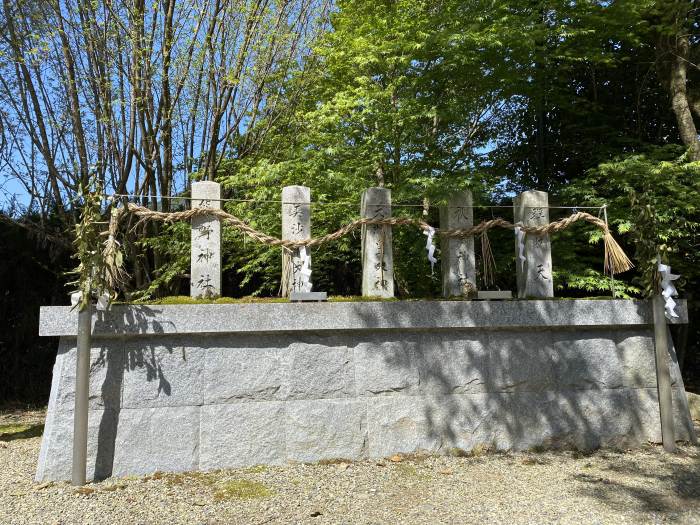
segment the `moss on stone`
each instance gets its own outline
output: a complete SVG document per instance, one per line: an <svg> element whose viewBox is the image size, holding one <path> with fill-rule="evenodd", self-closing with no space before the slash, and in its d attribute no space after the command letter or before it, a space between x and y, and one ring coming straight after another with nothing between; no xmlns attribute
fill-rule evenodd
<svg viewBox="0 0 700 525"><path fill-rule="evenodd" d="M419 299L402 299L394 297L390 298L386 298L367 296L332 296L328 298L328 302L379 302L414 301Z"/></svg>
<svg viewBox="0 0 700 525"><path fill-rule="evenodd" d="M285 297L265 297L249 296L238 298L227 297L207 298L193 298L189 296L169 296L161 298L145 301L140 301L128 303L115 303L119 304L150 305L176 305L199 304L242 304L265 303L290 303L289 299ZM327 302L405 302L428 301L451 301L455 302L470 301L473 299L454 296L449 298L437 297L418 298L414 297L404 298L385 298L365 296L329 296ZM548 300L552 301L588 299L589 300L610 300L610 296L600 296L598 297L576 298L561 297L543 298L537 300ZM504 299L501 301L517 301L520 299L514 298L512 299Z"/></svg>
<svg viewBox="0 0 700 525"><path fill-rule="evenodd" d="M265 303L290 303L289 299L284 297L262 297L250 296L239 298L224 297L212 298L194 298L187 296L170 296L142 302L125 303L127 304L150 305L175 305L198 304L242 304ZM418 301L426 299L410 299L384 298L360 296L333 296L328 298L328 302L394 302L402 300Z"/></svg>
<svg viewBox="0 0 700 525"><path fill-rule="evenodd" d="M286 303L290 301L286 298L278 298L272 297L268 298L254 297L251 296L239 298L222 297L214 298L194 298L187 296L169 296L158 299L149 301L130 303L128 304L159 305L211 304L238 304L261 303Z"/></svg>

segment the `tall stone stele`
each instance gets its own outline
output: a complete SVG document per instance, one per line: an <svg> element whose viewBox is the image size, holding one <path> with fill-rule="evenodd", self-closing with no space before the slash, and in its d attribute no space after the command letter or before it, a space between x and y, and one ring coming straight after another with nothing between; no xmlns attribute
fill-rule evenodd
<svg viewBox="0 0 700 525"><path fill-rule="evenodd" d="M191 222L191 266L190 293L191 297L217 297L221 295L221 222L216 216L195 216ZM191 204L192 208L221 209L221 193L219 184L212 181L192 182L192 199Z"/></svg>
<svg viewBox="0 0 700 525"><path fill-rule="evenodd" d="M520 258L520 248L516 230L515 243L517 288L519 298L548 298L554 296L552 274L551 245L549 235L539 235L529 234L525 235L524 248L524 262ZM541 226L549 223L548 193L540 191L525 191L514 199L514 220L516 224L521 223L526 226Z"/></svg>
<svg viewBox="0 0 700 525"><path fill-rule="evenodd" d="M441 261L443 288L443 297L476 295L476 277L474 243L474 237L451 238L441 237L440 241L441 249ZM473 226L473 199L471 191L467 190L454 194L449 200L447 206L440 208L440 230L469 228Z"/></svg>
<svg viewBox="0 0 700 525"><path fill-rule="evenodd" d="M392 244L392 230L390 225L370 225L362 226L362 296L368 296L389 298L394 297L393 257ZM375 187L365 190L362 196L361 207L361 214L362 218L383 219L391 217L391 190L383 188Z"/></svg>
<svg viewBox="0 0 700 525"><path fill-rule="evenodd" d="M282 239L289 240L304 240L311 238L310 195L310 188L303 186L285 186L282 191ZM304 260L301 247L290 250L282 249L282 296L289 297L292 292L311 292L312 286L310 275L310 248L305 248L308 259L308 269L303 268Z"/></svg>

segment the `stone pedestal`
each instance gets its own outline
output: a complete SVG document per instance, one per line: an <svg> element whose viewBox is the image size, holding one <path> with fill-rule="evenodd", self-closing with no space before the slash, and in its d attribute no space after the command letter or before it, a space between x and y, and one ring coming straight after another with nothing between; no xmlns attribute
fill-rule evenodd
<svg viewBox="0 0 700 525"><path fill-rule="evenodd" d="M519 258L520 253L518 237L516 229L515 242L517 286L519 298L546 298L554 296L552 274L551 246L549 235L541 235L527 234L525 238L524 261ZM548 193L540 191L525 191L514 199L514 223L521 223L526 226L537 226L549 224L548 199Z"/></svg>
<svg viewBox="0 0 700 525"><path fill-rule="evenodd" d="M441 260L443 287L443 297L475 295L476 290L476 279L474 241L474 237L450 238L441 237ZM440 229L444 230L449 229L468 228L473 226L473 200L472 193L467 190L453 195L448 202L448 207L440 207Z"/></svg>
<svg viewBox="0 0 700 525"><path fill-rule="evenodd" d="M221 227L220 220L214 216L199 216L192 219L191 226L191 268L190 291L191 297L216 297L221 295ZM192 182L192 196L191 207L200 208L221 209L221 199L220 184L210 181Z"/></svg>
<svg viewBox="0 0 700 525"><path fill-rule="evenodd" d="M660 440L652 307L649 301L614 300L433 301L337 302L313 305L281 303L165 305L113 305L109 311L93 313L93 335L90 362L87 479L143 475L155 472L201 471L329 460L365 461L403 453L468 451L488 445L498 449L633 447ZM53 306L40 308L40 335L60 337L35 481L70 480L75 389L77 309ZM672 378L676 439L692 440L694 434L684 386L671 338L666 353ZM687 323L687 303L679 298L674 324Z"/></svg>
<svg viewBox="0 0 700 525"><path fill-rule="evenodd" d="M286 240L304 240L311 238L310 197L310 188L303 186L285 186L282 191L282 238ZM306 248L299 248L291 250L283 249L282 262L282 295L288 297L293 292L311 292L312 286L310 277L311 269L310 250ZM304 262L304 252L308 260L305 268Z"/></svg>
<svg viewBox="0 0 700 525"><path fill-rule="evenodd" d="M389 298L394 296L393 260L392 243L392 228L387 225L368 225L362 227L362 295ZM362 195L361 208L361 216L365 218L382 219L391 217L391 193L389 189L375 187L367 189Z"/></svg>

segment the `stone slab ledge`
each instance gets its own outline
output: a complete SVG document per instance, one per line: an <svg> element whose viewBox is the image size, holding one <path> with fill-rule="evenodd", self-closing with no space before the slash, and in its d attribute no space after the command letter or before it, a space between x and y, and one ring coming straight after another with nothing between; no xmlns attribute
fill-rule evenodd
<svg viewBox="0 0 700 525"><path fill-rule="evenodd" d="M596 300L575 299L569 300L467 301L412 301L378 302L209 304L175 305L113 305L107 312L93 312L93 336L103 336L214 333L275 333L305 331L376 330L488 329L626 326L649 325L653 324L652 302L640 300ZM78 311L68 306L43 306L40 311L40 336L76 336ZM688 323L687 302L679 299L676 309L679 317L669 322L675 324Z"/></svg>

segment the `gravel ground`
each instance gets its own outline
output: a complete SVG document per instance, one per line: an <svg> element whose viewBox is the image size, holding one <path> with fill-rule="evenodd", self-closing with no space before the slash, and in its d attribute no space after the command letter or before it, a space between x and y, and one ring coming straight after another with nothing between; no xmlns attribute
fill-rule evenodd
<svg viewBox="0 0 700 525"><path fill-rule="evenodd" d="M431 523L558 523L563 524L602 523L629 524L652 523L700 523L700 448L684 444L676 455L665 454L659 445L633 451L561 452L502 454L482 454L470 457L398 456L379 461L336 462L227 470L210 473L166 474L107 480L78 489L66 483L35 484L33 480L39 449L43 411L0 413L0 524L49 524L96 523L108 524L311 523Z"/></svg>

